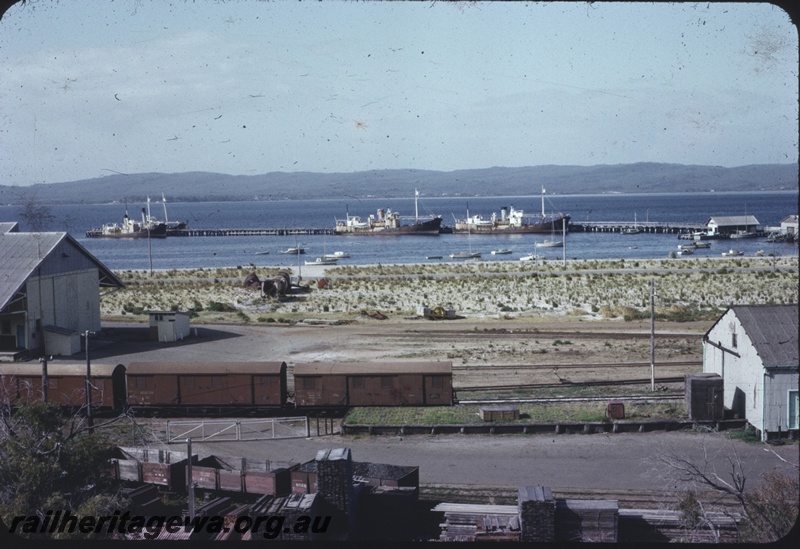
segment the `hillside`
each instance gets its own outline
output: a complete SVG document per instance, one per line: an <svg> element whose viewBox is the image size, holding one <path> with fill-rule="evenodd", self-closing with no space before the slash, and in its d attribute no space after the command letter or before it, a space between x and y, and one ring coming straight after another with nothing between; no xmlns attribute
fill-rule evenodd
<svg viewBox="0 0 800 549"><path fill-rule="evenodd" d="M41 203L75 202L102 203L125 200L143 201L146 196L160 197L163 192L170 201L216 201L257 199L261 200L354 197L408 197L416 187L426 196L510 196L537 193L543 185L549 193L566 194L684 192L779 190L798 190L798 163L729 167L652 163L635 163L622 165L566 166L550 165L514 168L498 167L447 172L416 170L389 170L343 173L275 172L252 176L238 176L205 172L116 174L94 179L19 187L0 185L0 204L18 204L33 196Z"/></svg>

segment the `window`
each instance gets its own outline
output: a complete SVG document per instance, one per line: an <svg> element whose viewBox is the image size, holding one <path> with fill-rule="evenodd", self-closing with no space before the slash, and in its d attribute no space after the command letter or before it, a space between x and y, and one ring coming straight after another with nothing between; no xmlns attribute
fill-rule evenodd
<svg viewBox="0 0 800 549"><path fill-rule="evenodd" d="M737 348L737 335L734 331L731 335L732 337L732 346L733 348Z"/></svg>

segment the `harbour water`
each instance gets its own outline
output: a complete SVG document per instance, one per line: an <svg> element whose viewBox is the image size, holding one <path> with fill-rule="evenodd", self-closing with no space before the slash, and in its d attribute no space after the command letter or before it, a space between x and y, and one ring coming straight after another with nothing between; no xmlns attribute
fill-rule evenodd
<svg viewBox="0 0 800 549"><path fill-rule="evenodd" d="M339 265L408 263L451 261L449 254L470 250L481 253L485 261L517 261L521 256L535 253L548 259L633 259L666 258L682 242L673 234L570 233L566 237L566 252L560 248L535 248L535 243L551 237L547 235L460 235L378 237L334 236L330 235L197 237L154 239L102 239L85 237L85 232L104 223L120 221L125 210L124 204L83 204L50 206L53 219L46 230L67 231L109 267L116 270L149 268L162 269L241 266L296 266L298 257L278 253L290 247L301 246L307 251L299 260L312 260L324 252L347 251L352 257L340 260ZM781 219L798 211L798 192L655 194L546 195L545 207L548 213L562 212L571 216L573 224L585 221L647 222L703 224L712 216L731 216L754 215L763 227L779 226ZM330 200L167 203L169 219L187 221L192 228L278 228L296 227L331 228L348 213L365 218L380 208L398 211L404 216L414 216L414 199L364 199L347 198ZM509 197L427 197L420 197L420 216L442 215L445 225L453 225L455 217L464 218L468 207L471 214L491 215L503 206L513 206L531 213L541 212L540 195ZM711 241L711 247L686 257L719 256L734 247L751 256L759 250L780 255L797 254L797 245L792 243L768 243L761 239ZM19 221L21 230L28 230L17 207L0 205L0 221ZM128 202L128 212L133 217L139 213L143 205ZM162 204L154 202L151 206L153 216L163 218ZM511 255L491 255L491 251L502 248L512 249ZM427 256L443 256L429 260Z"/></svg>

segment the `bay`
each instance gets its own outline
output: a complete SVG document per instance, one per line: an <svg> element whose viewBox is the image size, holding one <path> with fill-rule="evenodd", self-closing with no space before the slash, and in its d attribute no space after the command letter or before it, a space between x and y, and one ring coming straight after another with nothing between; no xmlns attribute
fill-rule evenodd
<svg viewBox="0 0 800 549"><path fill-rule="evenodd" d="M150 268L161 269L244 266L296 267L298 258L278 253L288 247L301 246L308 251L300 260L312 259L326 252L346 251L353 257L339 261L339 265L408 263L450 261L447 255L472 248L487 261L517 261L520 256L535 253L553 260L562 260L564 250L535 248L534 244L550 235L458 235L382 237L320 236L268 236L196 237L157 239L98 239L85 237L85 232L104 223L120 222L125 209L125 204L64 204L50 207L53 219L46 230L66 231L110 268L117 270ZM712 216L753 214L763 226L779 226L781 219L798 211L798 192L791 192L567 195L546 194L546 212L559 211L570 215L573 223L588 221L646 222L703 224ZM283 228L292 227L333 228L336 219L343 219L347 212L364 218L381 208L399 212L404 216L414 216L414 200L411 196L407 199L349 198L319 200L167 203L169 219L187 221L192 228ZM566 259L634 259L665 258L681 243L674 234L569 233L567 237ZM488 216L508 205L534 214L541 211L541 195L506 197L430 197L423 194L419 202L419 215L440 214L446 225L452 225L455 217L463 218L467 212ZM797 244L767 243L762 239L736 241L713 241L709 250L699 250L691 257L718 256L733 246L750 256L758 250L780 255L797 254ZM28 230L17 206L0 206L0 221L19 221L21 230ZM153 202L150 207L154 216L164 218L161 202ZM130 216L138 216L144 204L127 204ZM514 254L493 256L489 252L501 248L512 249ZM442 255L444 260L427 260L430 255Z"/></svg>

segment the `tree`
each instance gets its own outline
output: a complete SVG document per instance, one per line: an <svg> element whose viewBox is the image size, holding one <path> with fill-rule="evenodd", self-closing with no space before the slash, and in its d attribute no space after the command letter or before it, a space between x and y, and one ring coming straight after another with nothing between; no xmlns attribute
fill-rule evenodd
<svg viewBox="0 0 800 549"><path fill-rule="evenodd" d="M750 543L769 543L777 541L786 536L797 523L798 515L798 502L800 502L800 484L798 478L769 472L762 475L765 481L763 485L745 497L748 515L741 525L741 540Z"/></svg>
<svg viewBox="0 0 800 549"><path fill-rule="evenodd" d="M49 510L69 510L73 512L111 510L111 505L121 508L116 500L116 489L111 478L103 475L114 446L105 427L116 419L95 425L91 430L82 414L69 414L61 407L51 403L38 402L17 405L13 410L5 401L0 419L0 514L8 525L12 517L37 515L42 519Z"/></svg>

